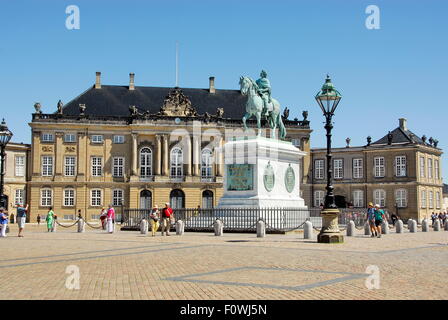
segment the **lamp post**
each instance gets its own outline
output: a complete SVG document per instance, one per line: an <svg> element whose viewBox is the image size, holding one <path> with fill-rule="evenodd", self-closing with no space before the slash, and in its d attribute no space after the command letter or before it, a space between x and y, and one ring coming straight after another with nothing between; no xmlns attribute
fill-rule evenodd
<svg viewBox="0 0 448 320"><path fill-rule="evenodd" d="M321 109L326 119L325 127L327 140L327 152L326 156L327 160L327 181L325 201L323 210L321 211L322 221L322 228L317 239L319 243L341 243L345 240L338 227L338 218L339 210L335 203L334 188L332 184L332 176L333 168L331 160L332 159L331 148L331 132L333 128L332 118L337 107L342 97L340 93L335 88L331 81L330 77L328 75L322 87L321 91L318 92L315 98Z"/></svg>
<svg viewBox="0 0 448 320"><path fill-rule="evenodd" d="M6 146L9 142L11 139L13 135L11 131L8 128L4 119L3 120L0 124L0 150L1 166L0 171L1 169L0 186L0 207L7 207L7 202L5 198L4 191L4 186L5 164L5 160L6 154L5 150Z"/></svg>

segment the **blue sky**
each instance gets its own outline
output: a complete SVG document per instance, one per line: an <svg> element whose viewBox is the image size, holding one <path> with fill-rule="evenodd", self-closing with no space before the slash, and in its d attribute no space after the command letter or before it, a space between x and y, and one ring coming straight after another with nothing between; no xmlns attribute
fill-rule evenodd
<svg viewBox="0 0 448 320"><path fill-rule="evenodd" d="M334 146L345 146L345 138L350 137L353 145L364 145L369 134L375 141L397 126L399 117L408 118L408 126L416 135L438 138L441 149L448 150L446 127L448 112L446 100L439 97L446 93L448 64L447 54L448 2L444 0L389 0L385 1L371 0L269 1L265 0L195 1L91 1L70 0L10 1L0 0L0 116L5 117L18 142L30 142L29 125L34 102L40 101L44 112L55 112L58 99L66 103L94 84L95 71L102 71L102 83L127 85L129 72L136 72L136 85L159 86L175 86L175 47L178 40L180 49L179 86L207 88L209 76L216 76L215 86L221 89L237 89L239 75L257 77L261 69L267 70L273 89L273 96L290 109L290 118L301 117L302 110L308 110L312 128L312 147L321 147L325 144L322 114L313 98L328 72L343 96L335 117ZM380 8L381 30L367 30L365 8L372 3ZM67 5L77 5L80 10L80 30L68 30L65 26ZM448 159L445 155L442 166L445 183L448 177Z"/></svg>

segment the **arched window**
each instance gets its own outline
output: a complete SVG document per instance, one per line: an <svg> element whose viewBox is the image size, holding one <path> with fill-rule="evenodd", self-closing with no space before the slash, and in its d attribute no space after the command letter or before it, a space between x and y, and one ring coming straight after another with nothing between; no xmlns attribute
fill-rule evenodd
<svg viewBox="0 0 448 320"><path fill-rule="evenodd" d="M212 209L213 207L213 192L209 190L205 190L202 194L202 209Z"/></svg>
<svg viewBox="0 0 448 320"><path fill-rule="evenodd" d="M151 191L147 190L142 190L140 193L140 209L151 209L152 207L152 195Z"/></svg>
<svg viewBox="0 0 448 320"><path fill-rule="evenodd" d="M176 147L171 150L171 159L170 164L171 162L171 168L170 173L171 177L182 177L183 175L183 156L182 149Z"/></svg>
<svg viewBox="0 0 448 320"><path fill-rule="evenodd" d="M385 207L386 201L385 203L386 198L386 194L385 190L381 189L375 189L373 193L374 204L376 205L377 204L381 207Z"/></svg>
<svg viewBox="0 0 448 320"><path fill-rule="evenodd" d="M174 189L176 190L172 190L170 194L170 203L172 208L175 209L185 208L185 195L183 191L178 189Z"/></svg>
<svg viewBox="0 0 448 320"><path fill-rule="evenodd" d="M209 149L205 149L202 151L201 158L201 177L206 179L212 177L212 166L213 162L212 151Z"/></svg>
<svg viewBox="0 0 448 320"><path fill-rule="evenodd" d="M150 178L152 175L152 152L150 148L145 147L141 149L140 154L140 177L143 178Z"/></svg>

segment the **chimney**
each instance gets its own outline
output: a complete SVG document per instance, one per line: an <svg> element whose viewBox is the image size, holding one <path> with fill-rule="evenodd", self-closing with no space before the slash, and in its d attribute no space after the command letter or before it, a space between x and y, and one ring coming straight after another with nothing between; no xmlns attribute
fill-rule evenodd
<svg viewBox="0 0 448 320"><path fill-rule="evenodd" d="M96 76L95 89L101 89L101 72L96 72Z"/></svg>
<svg viewBox="0 0 448 320"><path fill-rule="evenodd" d="M405 130L407 130L407 120L404 118L400 118L399 121L399 125L400 129Z"/></svg>
<svg viewBox="0 0 448 320"><path fill-rule="evenodd" d="M209 77L209 92L211 93L215 93L215 84L214 86L215 77Z"/></svg>
<svg viewBox="0 0 448 320"><path fill-rule="evenodd" d="M134 73L130 73L129 75L130 79L129 82L130 80L129 85L129 90L135 90L134 81L135 74Z"/></svg>

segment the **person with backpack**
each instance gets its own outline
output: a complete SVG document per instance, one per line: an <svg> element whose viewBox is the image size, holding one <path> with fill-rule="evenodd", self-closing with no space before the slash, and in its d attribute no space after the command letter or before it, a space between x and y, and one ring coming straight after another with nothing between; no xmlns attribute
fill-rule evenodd
<svg viewBox="0 0 448 320"><path fill-rule="evenodd" d="M381 238L381 227L382 223L385 218L385 216L384 212L377 203L375 206L374 217L375 215L375 226L378 238Z"/></svg>
<svg viewBox="0 0 448 320"><path fill-rule="evenodd" d="M162 209L162 228L161 233L163 237L165 231L166 229L166 236L170 236L169 231L170 233L171 224L171 220L173 213L173 209L171 208L169 203L165 203L165 208Z"/></svg>

